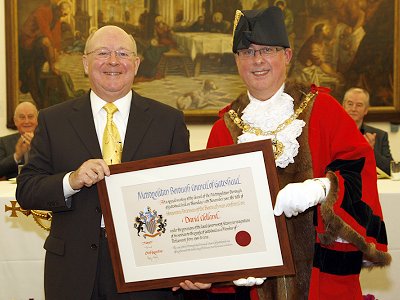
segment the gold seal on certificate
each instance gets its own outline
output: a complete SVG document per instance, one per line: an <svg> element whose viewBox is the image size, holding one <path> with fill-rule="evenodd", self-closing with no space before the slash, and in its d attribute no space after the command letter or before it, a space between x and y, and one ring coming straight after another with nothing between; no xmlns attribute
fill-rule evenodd
<svg viewBox="0 0 400 300"><path fill-rule="evenodd" d="M111 166L112 175L99 184L99 193L104 214L118 290L125 291L177 286L181 280L186 279L202 282L219 282L250 276L264 277L295 273L293 266L284 219L275 217L273 213L273 204L277 193L278 185L270 140L175 155Z"/></svg>

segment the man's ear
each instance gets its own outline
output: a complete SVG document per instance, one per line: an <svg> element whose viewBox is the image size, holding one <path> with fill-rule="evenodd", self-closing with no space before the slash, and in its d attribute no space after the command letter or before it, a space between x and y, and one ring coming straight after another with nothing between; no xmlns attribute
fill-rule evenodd
<svg viewBox="0 0 400 300"><path fill-rule="evenodd" d="M86 76L88 73L88 65L87 56L85 55L83 55L82 60L83 65Z"/></svg>
<svg viewBox="0 0 400 300"><path fill-rule="evenodd" d="M136 77L139 68L140 62L141 62L139 57L137 55L134 59L134 63L133 61L135 71L135 75Z"/></svg>
<svg viewBox="0 0 400 300"><path fill-rule="evenodd" d="M287 48L283 51L285 51L286 64L288 65L290 62L292 58L293 54L293 52L291 48Z"/></svg>

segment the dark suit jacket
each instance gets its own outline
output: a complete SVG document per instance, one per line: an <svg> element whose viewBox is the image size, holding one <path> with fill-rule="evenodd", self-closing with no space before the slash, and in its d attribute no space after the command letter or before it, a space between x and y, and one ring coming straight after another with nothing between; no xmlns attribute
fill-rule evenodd
<svg viewBox="0 0 400 300"><path fill-rule="evenodd" d="M21 207L28 209L51 210L53 215L50 233L44 245L46 250L45 269L45 291L47 300L58 299L90 299L96 274L100 228L101 213L96 184L89 188L82 188L79 192L72 196L71 207L67 207L64 197L62 180L66 173L77 169L85 160L102 157L101 150L96 134L89 97L85 95L75 100L70 100L43 110L39 113L38 126L31 148L29 161L18 178L16 197ZM188 131L181 112L171 107L143 97L133 92L131 107L122 154L122 162L142 159L189 151ZM137 294L139 299L161 299L152 291Z"/></svg>
<svg viewBox="0 0 400 300"><path fill-rule="evenodd" d="M17 133L6 136L0 138L0 177L5 176L7 179L16 177L18 174L18 166L14 159L15 147L17 142L20 137L20 133Z"/></svg>
<svg viewBox="0 0 400 300"><path fill-rule="evenodd" d="M390 161L393 160L390 150L389 142L388 137L388 133L384 131L374 127L366 125L367 124L362 124L360 130L362 134L369 133L376 133L376 136L374 149L374 153L377 167L379 168L389 175L390 175Z"/></svg>

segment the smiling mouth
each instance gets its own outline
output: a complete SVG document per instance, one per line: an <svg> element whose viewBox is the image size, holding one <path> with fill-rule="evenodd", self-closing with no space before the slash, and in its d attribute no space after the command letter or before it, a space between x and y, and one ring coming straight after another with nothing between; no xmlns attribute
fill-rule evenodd
<svg viewBox="0 0 400 300"><path fill-rule="evenodd" d="M114 76L120 75L123 73L119 72L104 72L105 75Z"/></svg>
<svg viewBox="0 0 400 300"><path fill-rule="evenodd" d="M263 70L259 71L253 71L252 74L256 76L263 76L268 74L269 72L269 70Z"/></svg>

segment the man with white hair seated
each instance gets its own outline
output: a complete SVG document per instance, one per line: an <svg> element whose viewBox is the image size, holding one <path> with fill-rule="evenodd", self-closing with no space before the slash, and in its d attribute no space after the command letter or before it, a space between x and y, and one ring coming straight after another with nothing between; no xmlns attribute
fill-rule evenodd
<svg viewBox="0 0 400 300"><path fill-rule="evenodd" d="M386 173L390 175L390 162L393 158L390 149L388 137L388 133L382 130L365 124L364 119L368 112L369 106L369 94L365 89L353 87L346 91L343 101L343 106L346 111L355 122L360 131L373 149L374 149L374 153L377 167Z"/></svg>
<svg viewBox="0 0 400 300"><path fill-rule="evenodd" d="M0 139L0 177L4 177L8 179L16 177L18 173L18 165L22 165L26 162L28 153L30 149L30 143L34 135L34 131L38 125L37 121L38 111L35 105L30 102L23 102L16 106L14 117L14 123L18 131L17 133L5 136Z"/></svg>

